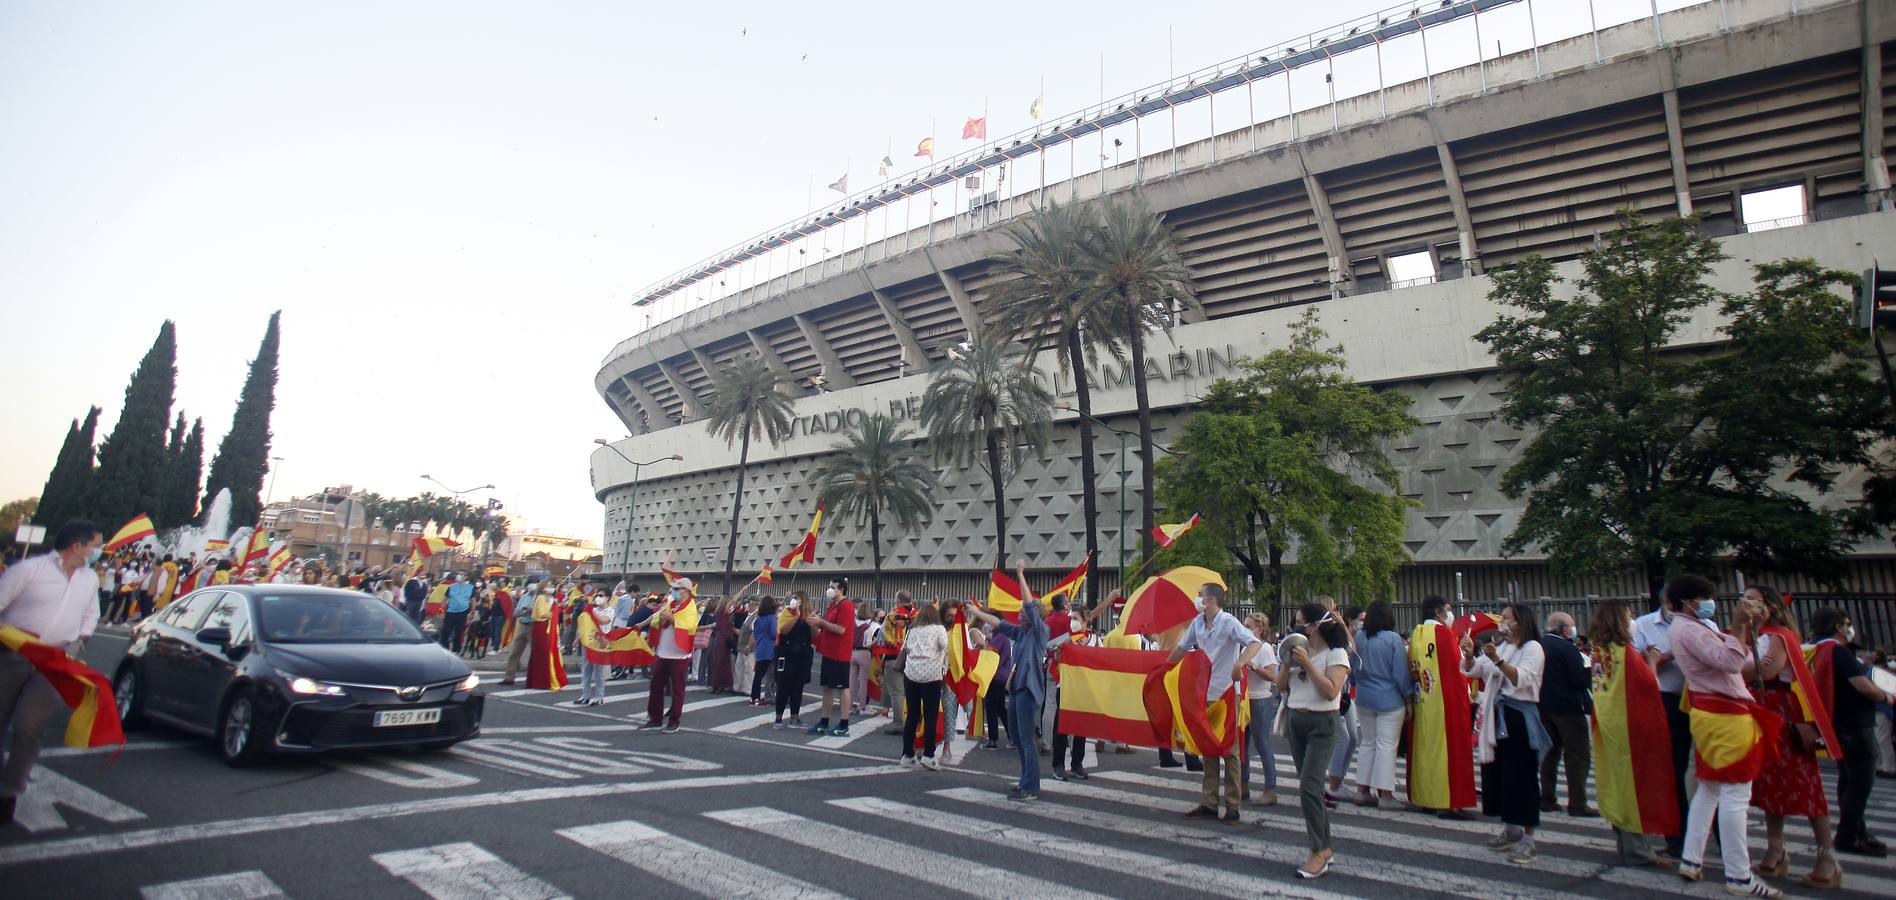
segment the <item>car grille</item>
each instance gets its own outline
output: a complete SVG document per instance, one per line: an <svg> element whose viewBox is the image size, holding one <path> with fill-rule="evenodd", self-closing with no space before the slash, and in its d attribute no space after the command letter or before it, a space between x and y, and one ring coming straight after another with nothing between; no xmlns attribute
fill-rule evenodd
<svg viewBox="0 0 1896 900"><path fill-rule="evenodd" d="M280 731L283 743L293 746L321 748L403 744L460 738L470 734L479 721L478 707L473 704L456 704L443 707L441 719L433 724L377 728L372 721L377 708L354 708L337 711L328 711L298 706L288 714Z"/></svg>

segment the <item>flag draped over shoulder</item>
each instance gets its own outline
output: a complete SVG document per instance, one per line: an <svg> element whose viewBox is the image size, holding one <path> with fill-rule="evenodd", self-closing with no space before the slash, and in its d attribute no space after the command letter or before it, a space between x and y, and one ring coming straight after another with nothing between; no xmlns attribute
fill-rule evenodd
<svg viewBox="0 0 1896 900"><path fill-rule="evenodd" d="M948 630L947 676L945 680L958 705L969 704L976 696L984 696L999 667L999 653L987 648L975 646L964 608L957 608L954 620Z"/></svg>
<svg viewBox="0 0 1896 900"><path fill-rule="evenodd" d="M611 616L596 608L588 610L578 617L578 638L585 650L586 660L595 665L630 667L649 665L657 658L640 630L630 627L610 628Z"/></svg>
<svg viewBox="0 0 1896 900"><path fill-rule="evenodd" d="M1741 783L1753 781L1761 769L1777 757L1777 741L1765 739L1767 735L1774 736L1783 725L1780 717L1750 701L1688 690L1685 700L1694 747L1696 776L1699 780L1717 783Z"/></svg>
<svg viewBox="0 0 1896 900"><path fill-rule="evenodd" d="M1172 746L1169 739L1161 744L1154 729L1144 696L1148 676L1165 671L1166 652L1069 645L1060 651L1059 731L1063 734L1145 747Z"/></svg>
<svg viewBox="0 0 1896 900"><path fill-rule="evenodd" d="M1823 738L1824 746L1817 754L1821 757L1841 759L1842 751L1835 732L1831 711L1834 704L1834 658L1832 647L1834 640L1826 639L1796 652L1787 653L1787 662L1793 670L1793 692L1805 721L1815 725ZM1777 633L1794 652L1800 645L1794 634L1780 626L1765 628L1765 633Z"/></svg>
<svg viewBox="0 0 1896 900"><path fill-rule="evenodd" d="M1187 652L1178 664L1148 672L1142 686L1142 698L1154 738L1161 747L1174 746L1189 754L1216 757L1230 755L1242 728L1248 723L1248 705L1242 701L1244 690L1242 681L1235 682L1215 701L1207 701L1206 696L1210 682L1211 664L1209 656L1200 649Z"/></svg>
<svg viewBox="0 0 1896 900"><path fill-rule="evenodd" d="M993 569L991 574L986 606L988 610L1011 623L1018 624L1026 590L1011 576L999 569Z"/></svg>
<svg viewBox="0 0 1896 900"><path fill-rule="evenodd" d="M666 609L671 613L674 644L681 650L690 651L700 622L698 606L690 593L675 601L667 601ZM646 638L649 647L656 648L663 632L663 626L655 623L648 627Z"/></svg>
<svg viewBox="0 0 1896 900"><path fill-rule="evenodd" d="M109 680L104 675L66 654L62 648L42 641L31 633L10 625L0 625L0 644L28 661L54 688L65 705L72 711L64 738L67 746L81 748L126 743Z"/></svg>
<svg viewBox="0 0 1896 900"><path fill-rule="evenodd" d="M1428 620L1417 627L1410 640L1410 662L1416 673L1416 702L1410 723L1409 798L1415 806L1437 810L1474 807L1476 796L1473 768L1473 742L1471 700L1467 682L1459 667L1459 642L1450 628Z"/></svg>
<svg viewBox="0 0 1896 900"><path fill-rule="evenodd" d="M1633 834L1673 834L1679 832L1680 816L1675 794L1675 776L1670 763L1670 732L1656 677L1642 656L1621 643L1596 647L1596 670L1601 678L1593 693L1592 729L1597 805L1602 815L1618 829Z"/></svg>
<svg viewBox="0 0 1896 900"><path fill-rule="evenodd" d="M155 529L148 515L141 513L116 532L103 548L104 552L113 552L155 535Z"/></svg>

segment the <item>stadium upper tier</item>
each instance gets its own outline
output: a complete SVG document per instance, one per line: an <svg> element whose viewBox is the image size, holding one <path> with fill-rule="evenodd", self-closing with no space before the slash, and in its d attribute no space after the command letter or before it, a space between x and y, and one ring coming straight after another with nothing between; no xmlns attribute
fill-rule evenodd
<svg viewBox="0 0 1896 900"><path fill-rule="evenodd" d="M596 377L596 387L633 435L700 418L711 371L742 353L757 353L812 392L868 384L926 371L982 322L984 300L996 277L991 261L1011 248L998 227L1050 201L1081 201L1135 190L1178 231L1210 320L1397 289L1415 282L1468 278L1535 253L1557 260L1575 259L1626 206L1653 215L1697 214L1708 234L1731 235L1759 225L1740 199L1760 186L1801 185L1805 221L1854 216L1890 202L1884 115L1896 74L1881 44L1896 38L1896 14L1886 2L1732 0L1699 5L1612 27L1251 126L994 202L878 240L677 315L618 344ZM1392 273L1392 259L1423 274Z"/></svg>

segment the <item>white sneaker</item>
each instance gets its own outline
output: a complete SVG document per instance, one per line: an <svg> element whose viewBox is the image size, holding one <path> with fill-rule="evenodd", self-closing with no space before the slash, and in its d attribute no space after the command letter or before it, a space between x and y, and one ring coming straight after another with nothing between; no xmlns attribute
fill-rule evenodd
<svg viewBox="0 0 1896 900"><path fill-rule="evenodd" d="M1782 898L1784 895L1782 891L1765 883L1754 875L1744 882L1734 882L1727 880L1725 887L1728 894L1739 896L1746 896L1766 898Z"/></svg>
<svg viewBox="0 0 1896 900"><path fill-rule="evenodd" d="M923 756L918 764L924 768L934 771L939 771L941 766L935 757Z"/></svg>
<svg viewBox="0 0 1896 900"><path fill-rule="evenodd" d="M916 767L916 759L912 756L908 755L904 755L900 758L899 763L903 768L912 769Z"/></svg>

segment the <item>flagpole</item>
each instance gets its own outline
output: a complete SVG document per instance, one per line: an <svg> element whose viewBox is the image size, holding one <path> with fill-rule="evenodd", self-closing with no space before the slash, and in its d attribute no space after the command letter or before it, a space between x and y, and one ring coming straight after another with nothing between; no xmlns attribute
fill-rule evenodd
<svg viewBox="0 0 1896 900"><path fill-rule="evenodd" d="M1038 206L1044 206L1045 200L1046 158L1046 149L1043 144L1038 150L1039 162ZM1040 77L1039 94L1036 99L1037 107L1041 114L1035 117L1036 130L1038 134L1040 124L1044 119L1044 71Z"/></svg>

